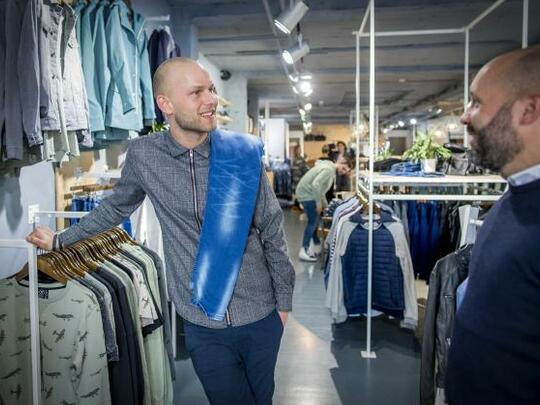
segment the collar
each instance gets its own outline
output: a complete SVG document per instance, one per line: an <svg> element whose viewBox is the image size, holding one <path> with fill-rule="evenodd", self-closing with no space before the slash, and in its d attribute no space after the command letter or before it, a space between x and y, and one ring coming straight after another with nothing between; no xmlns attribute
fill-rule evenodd
<svg viewBox="0 0 540 405"><path fill-rule="evenodd" d="M527 184L540 179L540 164L533 166L512 175L508 178L508 182L513 186L519 186Z"/></svg>
<svg viewBox="0 0 540 405"><path fill-rule="evenodd" d="M191 150L183 146L176 141L170 133L169 131L165 131L165 137L169 146L169 151L174 158L187 153ZM205 141L192 150L197 153L204 158L208 159L210 154L210 140L212 132L210 132Z"/></svg>
<svg viewBox="0 0 540 405"><path fill-rule="evenodd" d="M127 6L123 0L115 0L112 4L112 6L117 6L119 9L120 21L122 26L127 30L133 33L137 39L144 27L145 19L139 14L134 12ZM133 20L129 19L131 14L132 19Z"/></svg>

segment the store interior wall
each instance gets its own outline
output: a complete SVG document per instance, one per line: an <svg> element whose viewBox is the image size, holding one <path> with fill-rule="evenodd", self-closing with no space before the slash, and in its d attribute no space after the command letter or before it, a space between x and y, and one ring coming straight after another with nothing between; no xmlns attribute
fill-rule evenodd
<svg viewBox="0 0 540 405"><path fill-rule="evenodd" d="M150 1L146 0L132 0L132 5L134 10L142 15L147 19L151 17L160 17L169 16L171 19L169 22L163 21L149 21L147 20L145 25L146 31L149 37L153 30L158 28L164 25L169 25L172 32L172 8L171 7L167 0L154 0Z"/></svg>
<svg viewBox="0 0 540 405"><path fill-rule="evenodd" d="M54 210L55 204L55 186L53 166L48 162L41 162L34 165L23 167L18 175L5 175L0 177L0 239L23 239L31 231L32 227L28 222L28 206L32 204L39 204L41 210ZM2 248L0 252L0 279L11 275L23 266L27 260L27 253L25 249ZM54 222L42 217L42 225L54 226Z"/></svg>
<svg viewBox="0 0 540 405"><path fill-rule="evenodd" d="M348 145L351 140L353 134L349 125L330 124L320 125L313 124L312 134L317 135L324 135L327 139L324 141L305 141L304 146L304 152L308 161L316 160L322 156L321 152L324 145L331 143L336 143L340 141L344 142Z"/></svg>

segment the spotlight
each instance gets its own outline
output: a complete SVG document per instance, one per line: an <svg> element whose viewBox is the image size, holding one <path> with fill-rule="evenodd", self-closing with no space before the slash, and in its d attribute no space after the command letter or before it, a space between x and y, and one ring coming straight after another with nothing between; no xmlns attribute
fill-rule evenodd
<svg viewBox="0 0 540 405"><path fill-rule="evenodd" d="M404 127L405 125L406 124L402 121L398 121L398 126L400 127Z"/></svg>
<svg viewBox="0 0 540 405"><path fill-rule="evenodd" d="M299 109L299 112L301 116L305 116L306 112L304 109Z"/></svg>
<svg viewBox="0 0 540 405"><path fill-rule="evenodd" d="M312 108L312 104L310 103L308 103L304 105L304 110L306 111L310 111Z"/></svg>
<svg viewBox="0 0 540 405"><path fill-rule="evenodd" d="M294 28L299 22L309 9L306 4L299 0L294 6L282 12L274 21L275 26L285 34L290 34Z"/></svg>
<svg viewBox="0 0 540 405"><path fill-rule="evenodd" d="M415 118L411 118L409 122L410 122L411 125L415 125L417 124L417 120Z"/></svg>
<svg viewBox="0 0 540 405"><path fill-rule="evenodd" d="M306 92L310 90L311 90L311 83L306 81L302 81L300 84L300 90L305 93Z"/></svg>
<svg viewBox="0 0 540 405"><path fill-rule="evenodd" d="M284 50L282 54L284 61L288 64L292 65L297 61L304 57L310 52L310 48L308 44L304 42L300 45L294 47L289 50Z"/></svg>

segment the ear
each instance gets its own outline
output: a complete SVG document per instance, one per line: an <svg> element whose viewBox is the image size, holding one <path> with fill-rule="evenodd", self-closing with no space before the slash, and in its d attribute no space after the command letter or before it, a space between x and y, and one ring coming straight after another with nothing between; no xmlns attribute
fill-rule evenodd
<svg viewBox="0 0 540 405"><path fill-rule="evenodd" d="M524 103L519 122L520 125L526 126L534 124L538 120L540 120L540 95L536 95L532 96L528 96L523 99L523 103Z"/></svg>
<svg viewBox="0 0 540 405"><path fill-rule="evenodd" d="M166 96L162 95L158 95L156 98L156 102L161 111L167 116L173 114L174 114L174 108L172 104L168 98Z"/></svg>

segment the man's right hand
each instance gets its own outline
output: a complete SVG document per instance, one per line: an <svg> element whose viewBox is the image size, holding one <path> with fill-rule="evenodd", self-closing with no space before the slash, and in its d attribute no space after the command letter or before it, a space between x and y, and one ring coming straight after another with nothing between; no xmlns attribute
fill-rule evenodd
<svg viewBox="0 0 540 405"><path fill-rule="evenodd" d="M38 227L26 237L26 241L40 248L45 249L50 251L53 250L53 241L55 233L51 228L45 227Z"/></svg>

